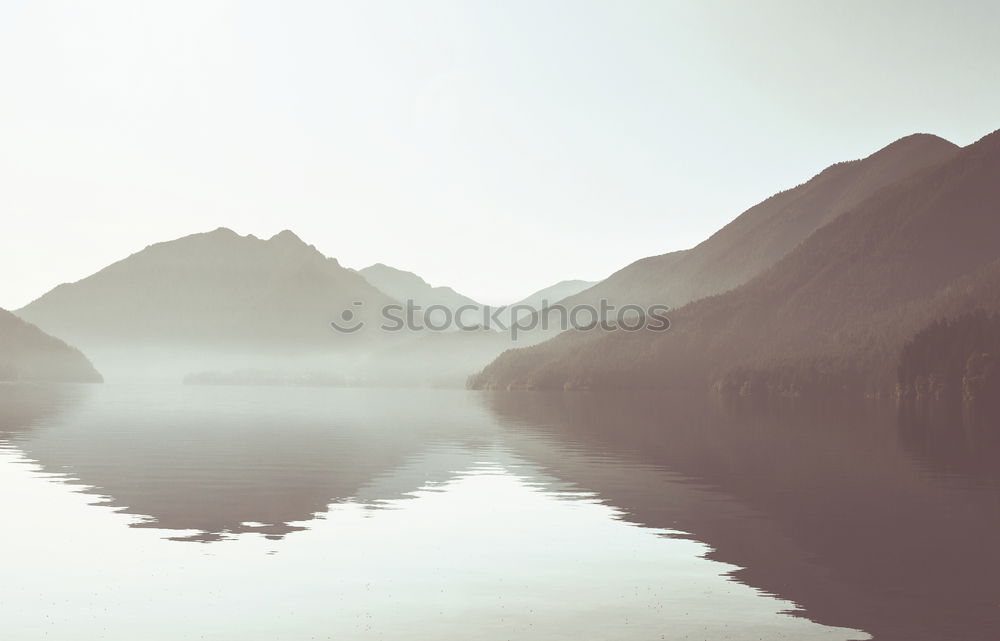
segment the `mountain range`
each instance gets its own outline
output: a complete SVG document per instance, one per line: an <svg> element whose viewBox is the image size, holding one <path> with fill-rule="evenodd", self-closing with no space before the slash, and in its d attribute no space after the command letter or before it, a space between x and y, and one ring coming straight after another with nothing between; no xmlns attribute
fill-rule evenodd
<svg viewBox="0 0 1000 641"><path fill-rule="evenodd" d="M462 319L464 323L471 324L484 318L485 307L491 315L498 307L485 305L459 293L447 286L432 286L416 274L378 263L358 271L370 284L400 302L411 301L425 309L433 305L445 307L453 312L465 307ZM501 306L502 310L498 317L507 327L516 313L519 318L534 311L538 311L594 286L598 282L579 280L564 280L535 292L513 303Z"/></svg>
<svg viewBox="0 0 1000 641"><path fill-rule="evenodd" d="M368 283L362 276L327 257L286 230L266 240L221 228L150 246L75 283L61 285L16 312L25 319L79 347L94 360L100 370L113 378L178 380L192 371L286 367L294 370L347 368L351 354L375 339L379 308L394 301ZM351 325L365 321L361 331L349 335L333 331L330 322L349 312Z"/></svg>
<svg viewBox="0 0 1000 641"><path fill-rule="evenodd" d="M349 384L407 383L452 384L479 370L468 382L472 387L564 389L683 386L713 388L725 397L798 397L838 389L878 396L890 392L901 347L935 320L979 310L1000 310L1000 141L998 132L963 148L928 133L907 136L864 158L832 165L806 182L756 204L696 247L638 260L600 282L564 281L531 295L503 311L507 323L514 305L541 311L542 306L663 305L672 307L670 332L570 330L534 346L552 334L541 331L523 331L517 344L505 333L480 329L463 332L380 331L385 307L406 301L453 310L466 305L481 312L486 306L448 287L432 286L417 275L379 263L357 271L342 266L287 230L265 240L224 228L154 244L77 282L60 285L15 313L33 326L5 317L5 340L58 344L83 359L61 340L82 349L103 373L117 377L227 381L228 372L239 372L239 380L335 380ZM7 371L32 372L28 350L7 358ZM92 379L97 372L77 359L73 376ZM350 329L335 332L331 320Z"/></svg>
<svg viewBox="0 0 1000 641"><path fill-rule="evenodd" d="M707 239L693 248L641 259L623 268L595 286L562 302L568 306L583 304L595 305L602 299L619 306L624 304L680 306L697 299L725 292L748 281L778 261L814 232L882 189L922 168L934 165L956 153L958 146L939 137L927 134L916 134L898 140L863 159L838 163L827 168L805 183L778 193L747 210Z"/></svg>
<svg viewBox="0 0 1000 641"><path fill-rule="evenodd" d="M937 317L995 305L1000 245L1000 132L960 149L936 137L922 135L905 138L863 160L831 167L800 187L778 195L750 210L697 248L637 262L585 293L590 298L598 293L623 302L675 302L670 332L570 331L537 346L507 352L469 381L474 388L587 388L691 386L704 389L712 385L726 396L800 396L847 389L870 394L890 393L896 360L903 343ZM783 219L792 232L774 234ZM753 276L740 285L736 282L742 274Z"/></svg>
<svg viewBox="0 0 1000 641"><path fill-rule="evenodd" d="M361 315L392 300L352 270L343 267L286 230L265 241L221 228L211 232L195 234L171 241L154 244L75 283L61 285L17 311L20 316L76 344L129 341L168 344L179 342L219 346L292 347L330 342L337 337L329 331L329 321L360 300L366 305L356 312Z"/></svg>
<svg viewBox="0 0 1000 641"><path fill-rule="evenodd" d="M405 327L393 332L380 331L385 322L384 308L410 299L424 307L438 304L452 310L467 304L481 311L481 305L447 287L432 287L416 274L377 264L357 272L326 256L287 229L266 240L222 228L151 245L79 281L60 285L16 312L18 316L79 347L92 358L102 372L116 380L141 380L235 382L338 382L346 384L462 384L470 372L479 369L509 347L507 336L496 332L421 332ZM334 332L331 320L348 329L358 326L357 331ZM469 325L476 323L477 313L466 315Z"/></svg>

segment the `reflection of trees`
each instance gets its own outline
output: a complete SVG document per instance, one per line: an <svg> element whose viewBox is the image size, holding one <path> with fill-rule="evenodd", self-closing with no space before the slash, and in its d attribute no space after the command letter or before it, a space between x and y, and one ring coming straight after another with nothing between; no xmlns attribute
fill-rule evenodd
<svg viewBox="0 0 1000 641"><path fill-rule="evenodd" d="M676 528L691 533L714 548L713 558L744 567L737 579L801 604L810 618L821 623L862 629L881 639L917 641L947 638L992 639L1000 620L993 596L1000 552L993 542L1000 523L997 489L983 483L968 459L954 458L947 477L939 477L924 453L915 450L894 424L893 412L857 414L840 418L823 413L741 417L722 416L688 399L583 394L509 393L491 394L490 404L502 422L528 434L546 433L559 445L546 454L536 444L530 455L553 473L597 494L626 513L626 518L648 526ZM988 456L977 462L984 470L990 463Z"/></svg>

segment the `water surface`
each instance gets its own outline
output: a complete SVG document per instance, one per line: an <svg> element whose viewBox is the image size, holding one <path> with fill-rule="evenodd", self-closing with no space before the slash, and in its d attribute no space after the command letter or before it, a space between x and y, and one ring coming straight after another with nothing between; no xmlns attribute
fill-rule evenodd
<svg viewBox="0 0 1000 641"><path fill-rule="evenodd" d="M997 610L995 535L1000 494L989 446L896 423L880 415L846 419L734 419L697 408L637 397L398 390L160 386L7 386L0 387L0 562L0 631L6 639L53 639L689 639L995 639Z"/></svg>

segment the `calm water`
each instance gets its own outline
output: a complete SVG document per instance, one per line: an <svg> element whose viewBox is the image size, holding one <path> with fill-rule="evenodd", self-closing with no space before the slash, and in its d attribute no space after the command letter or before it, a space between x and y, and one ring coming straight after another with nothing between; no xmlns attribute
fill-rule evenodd
<svg viewBox="0 0 1000 641"><path fill-rule="evenodd" d="M1000 639L1000 460L992 440L957 429L900 424L893 417L875 414L848 419L736 419L660 400L574 394L490 394L450 391L154 386L5 386L0 393L0 638L73 640L526 639L935 639Z"/></svg>

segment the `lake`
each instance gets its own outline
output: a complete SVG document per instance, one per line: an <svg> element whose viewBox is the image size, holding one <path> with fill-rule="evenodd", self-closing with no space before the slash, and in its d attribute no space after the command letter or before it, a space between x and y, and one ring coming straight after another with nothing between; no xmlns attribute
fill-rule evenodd
<svg viewBox="0 0 1000 641"><path fill-rule="evenodd" d="M691 402L644 396L328 388L124 385L0 385L0 637L7 639L126 640L474 639L925 640L1000 638L1000 455L992 437L953 427L902 421L886 409L839 416L734 417Z"/></svg>

